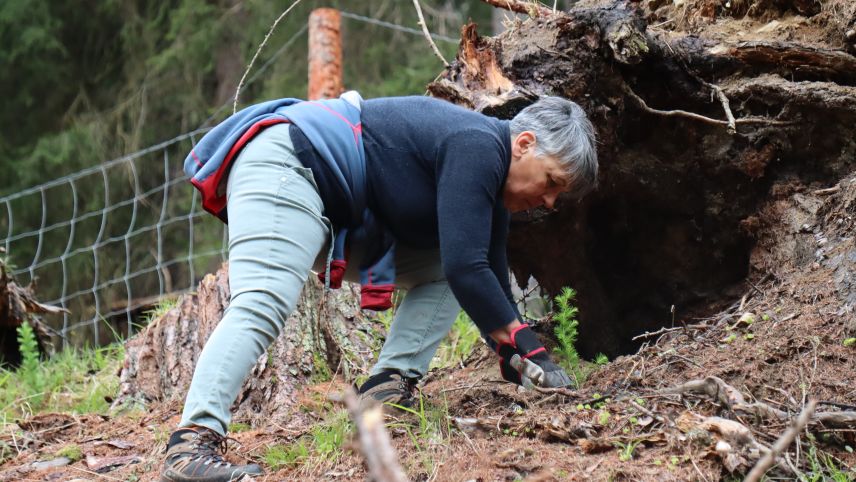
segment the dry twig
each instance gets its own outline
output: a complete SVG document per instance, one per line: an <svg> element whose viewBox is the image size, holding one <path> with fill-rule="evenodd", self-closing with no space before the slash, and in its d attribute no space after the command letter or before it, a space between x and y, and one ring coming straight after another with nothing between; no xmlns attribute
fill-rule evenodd
<svg viewBox="0 0 856 482"><path fill-rule="evenodd" d="M654 332L645 332L632 338L633 341L639 339L652 337L666 333L674 331L682 330L685 328L681 327L668 328L664 327Z"/></svg>
<svg viewBox="0 0 856 482"><path fill-rule="evenodd" d="M353 390L349 388L344 394L343 398L351 417L356 425L360 440L360 449L365 458L368 469L370 479L376 482L404 482L408 480L398 461L396 453L391 445L389 436L384 427L383 409L379 404L365 409L361 407L357 396Z"/></svg>
<svg viewBox="0 0 856 482"><path fill-rule="evenodd" d="M450 65L439 50L437 46L433 40L426 24L420 4L418 0L413 0L414 5L419 19L419 24L434 53L443 63L446 68L450 68Z"/></svg>
<svg viewBox="0 0 856 482"><path fill-rule="evenodd" d="M668 388L656 393L661 394L677 394L681 395L690 393L706 395L721 403L733 411L763 419L775 419L784 421L790 419L790 415L785 411L773 407L763 402L748 403L741 393L718 377L712 376L704 379L692 380L676 387ZM856 426L856 411L842 411L838 412L818 412L811 415L810 424L820 424L832 427L851 427Z"/></svg>
<svg viewBox="0 0 856 482"><path fill-rule="evenodd" d="M791 426L785 431L773 445L770 451L759 460L745 478L743 482L756 482L761 479L766 472L774 463L777 457L788 448L797 436L805 427L808 423L816 407L816 401L810 400Z"/></svg>
<svg viewBox="0 0 856 482"><path fill-rule="evenodd" d="M275 29L279 23L296 5L300 3L300 0L295 0L274 22L255 53L245 71L240 81L235 93L233 105L233 114L236 113L237 106L239 95L247 76L261 51L266 44Z"/></svg>

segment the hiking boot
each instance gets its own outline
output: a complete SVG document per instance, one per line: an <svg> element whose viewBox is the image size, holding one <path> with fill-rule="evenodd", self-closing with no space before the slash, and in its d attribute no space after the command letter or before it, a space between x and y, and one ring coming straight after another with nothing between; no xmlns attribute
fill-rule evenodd
<svg viewBox="0 0 856 482"><path fill-rule="evenodd" d="M200 427L196 428L184 428L173 432L168 443L166 458L161 476L161 482L218 482L241 481L245 475L262 475L263 471L257 464L241 465L234 465L224 460L220 453L225 454L227 449L227 437L222 436L210 429Z"/></svg>
<svg viewBox="0 0 856 482"><path fill-rule="evenodd" d="M359 387L358 391L361 405L366 405L374 402L386 404L398 405L404 407L409 407L413 406L415 401L414 394L415 389L418 379L405 377L395 370L386 370L378 374L372 376L364 383Z"/></svg>

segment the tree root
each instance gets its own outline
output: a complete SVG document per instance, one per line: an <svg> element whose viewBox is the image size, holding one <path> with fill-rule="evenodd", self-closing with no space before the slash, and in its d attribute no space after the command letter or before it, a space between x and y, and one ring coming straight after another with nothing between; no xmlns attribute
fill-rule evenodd
<svg viewBox="0 0 856 482"><path fill-rule="evenodd" d="M788 412L775 408L763 402L747 402L740 392L717 377L712 376L704 379L692 380L676 387L668 388L656 393L661 394L675 394L680 395L693 394L706 395L723 404L731 411L761 419L773 419L781 421L789 420L791 416ZM822 425L828 427L846 428L856 426L856 411L842 411L838 412L817 412L812 414L809 423L813 425Z"/></svg>
<svg viewBox="0 0 856 482"><path fill-rule="evenodd" d="M736 131L736 125L755 124L759 124L787 126L797 123L792 121L782 121L759 117L750 117L734 119L729 107L727 98L719 87L715 87L714 91L719 97L729 119L730 120L718 120L695 113L682 110L673 110L665 111L652 108L628 86L624 85L624 92L631 98L646 112L657 115L668 117L682 117L691 119L709 124L716 125L725 126L729 132Z"/></svg>

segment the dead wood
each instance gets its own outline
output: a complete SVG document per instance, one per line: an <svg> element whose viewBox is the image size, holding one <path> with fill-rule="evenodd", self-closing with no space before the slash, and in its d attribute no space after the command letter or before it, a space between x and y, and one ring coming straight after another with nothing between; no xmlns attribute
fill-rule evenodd
<svg viewBox="0 0 856 482"><path fill-rule="evenodd" d="M356 426L360 442L360 450L364 457L368 468L369 479L375 482L404 482L408 479L398 460L395 450L391 445L389 435L386 430L384 424L383 405L375 404L369 407L363 407L353 389L348 388L343 395L343 399L350 415Z"/></svg>
<svg viewBox="0 0 856 482"><path fill-rule="evenodd" d="M845 85L852 85L856 80L856 57L845 52L806 46L790 42L743 42L733 47L727 49L727 54L753 68L762 70L766 73L777 73L788 78L806 80L826 79Z"/></svg>
<svg viewBox="0 0 856 482"><path fill-rule="evenodd" d="M762 457L745 477L744 482L756 482L762 478L766 472L775 462L777 457L787 450L790 445L794 440L807 425L816 407L817 402L811 399L793 423L777 440L771 448L771 450Z"/></svg>
<svg viewBox="0 0 856 482"><path fill-rule="evenodd" d="M723 404L730 410L762 419L772 418L786 421L789 417L788 413L772 407L767 404L758 402L748 403L740 392L717 377L712 376L702 379L689 381L679 386L659 391L660 394L698 394L705 395Z"/></svg>
<svg viewBox="0 0 856 482"><path fill-rule="evenodd" d="M733 412L754 417L758 419L771 419L783 421L791 418L789 413L762 402L747 402L740 392L717 377L712 376L704 379L693 380L675 387L660 390L658 394L676 394L683 395L690 394L705 395L722 404ZM811 424L819 428L828 427L856 427L856 412L852 411L830 412L812 412L810 419Z"/></svg>
<svg viewBox="0 0 856 482"><path fill-rule="evenodd" d="M39 315L67 312L65 309L40 303L35 297L35 284L25 287L19 286L12 276L8 273L5 263L0 258L0 364L7 363L12 366L17 366L21 360L21 355L17 337L17 327L28 322L35 332L40 351L44 354L53 353L52 330L40 320Z"/></svg>
<svg viewBox="0 0 856 482"><path fill-rule="evenodd" d="M538 2L515 0L482 0L486 3L495 7L504 9L518 13L526 14L531 16L542 15L549 15L553 13L553 11L545 7Z"/></svg>

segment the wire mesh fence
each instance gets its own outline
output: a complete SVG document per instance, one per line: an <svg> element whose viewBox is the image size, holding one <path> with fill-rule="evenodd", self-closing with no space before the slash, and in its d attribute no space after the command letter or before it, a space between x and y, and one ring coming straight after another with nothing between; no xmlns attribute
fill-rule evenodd
<svg viewBox="0 0 856 482"><path fill-rule="evenodd" d="M195 289L200 277L217 269L227 256L227 233L225 225L203 211L196 190L191 188L183 171L182 161L193 145L231 105L231 100L219 108L196 130L142 150L4 197L0 197L0 247L13 275L20 284L35 283L40 301L65 308L65 312L44 320L63 346L100 345L132 335L138 328L141 312L165 297L171 297ZM304 26L287 39L248 80L247 87L258 79L308 30ZM419 36L421 31L393 23L343 11L342 16L349 20ZM434 33L434 39L451 44L457 43L456 39Z"/></svg>
<svg viewBox="0 0 856 482"><path fill-rule="evenodd" d="M0 233L5 233L3 244L13 274L20 284L36 283L40 300L67 310L59 320L47 320L64 345L92 341L97 345L133 333L136 313L142 307L150 306L163 296L185 292L194 287L198 276L216 268L226 257L225 226L202 211L196 192L187 185L182 166L184 156L205 129L200 129L135 153L0 199L3 215L0 219Z"/></svg>

